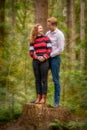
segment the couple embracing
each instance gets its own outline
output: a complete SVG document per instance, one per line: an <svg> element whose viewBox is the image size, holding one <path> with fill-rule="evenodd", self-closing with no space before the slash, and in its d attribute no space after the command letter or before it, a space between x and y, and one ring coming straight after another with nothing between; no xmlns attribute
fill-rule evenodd
<svg viewBox="0 0 87 130"><path fill-rule="evenodd" d="M57 27L57 19L54 17L52 17L47 20L47 26L49 30L46 34L47 35L44 35L44 31L42 25L38 24L36 24L33 28L31 32L30 39L30 55L33 59L32 66L33 66L33 70L35 79L36 93L36 101L35 99L34 103L38 103L43 104L46 102L47 92L47 87L48 89L47 82L48 72L49 68L51 69L53 81L54 83L54 106L52 107L57 108L59 106L60 96L60 83L59 79L60 65L60 55L64 48L64 35Z"/></svg>

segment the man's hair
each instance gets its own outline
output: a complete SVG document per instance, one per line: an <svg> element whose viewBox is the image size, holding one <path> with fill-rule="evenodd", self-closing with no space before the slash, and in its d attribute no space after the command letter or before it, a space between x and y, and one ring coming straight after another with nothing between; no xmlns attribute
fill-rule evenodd
<svg viewBox="0 0 87 130"><path fill-rule="evenodd" d="M51 17L47 19L47 22L50 22L52 24L50 25L57 26L57 19L55 17Z"/></svg>

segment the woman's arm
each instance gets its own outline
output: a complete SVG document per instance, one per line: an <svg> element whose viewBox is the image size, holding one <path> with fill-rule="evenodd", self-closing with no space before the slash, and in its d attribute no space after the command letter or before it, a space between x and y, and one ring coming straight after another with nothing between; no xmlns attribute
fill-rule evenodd
<svg viewBox="0 0 87 130"><path fill-rule="evenodd" d="M34 48L34 44L32 43L30 43L29 53L30 55L33 59L37 59L38 58L35 52Z"/></svg>
<svg viewBox="0 0 87 130"><path fill-rule="evenodd" d="M45 40L47 44L47 51L44 55L44 58L47 59L50 57L52 50L52 45L51 41L47 35L45 38Z"/></svg>

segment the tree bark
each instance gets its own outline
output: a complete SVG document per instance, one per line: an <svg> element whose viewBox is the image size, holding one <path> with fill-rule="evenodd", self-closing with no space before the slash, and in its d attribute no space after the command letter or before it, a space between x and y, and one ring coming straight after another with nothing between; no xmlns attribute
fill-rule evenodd
<svg viewBox="0 0 87 130"><path fill-rule="evenodd" d="M85 71L85 73L87 75L87 40L85 40L85 59L84 59L84 71ZM87 17L85 18L85 27L87 31ZM87 12L87 1L85 2L85 12ZM87 39L87 35L85 37ZM86 78L87 79L87 77ZM85 13L86 14L86 13Z"/></svg>
<svg viewBox="0 0 87 130"><path fill-rule="evenodd" d="M74 49L76 42L75 41L76 37L75 39L76 35L75 37L76 33L76 30L75 23L76 25L75 20L75 1L73 0L66 0L66 25L68 30L66 38L67 39L66 42L67 42L66 49L67 52L70 53L70 57L71 55L70 59L73 60L77 59L76 58L75 52Z"/></svg>
<svg viewBox="0 0 87 130"><path fill-rule="evenodd" d="M85 45L83 45L85 38L85 1L84 0L80 0L80 39L82 43L82 46L80 52L80 60L81 68L85 67L84 66L84 60L85 52L83 51L85 51L83 46Z"/></svg>
<svg viewBox="0 0 87 130"><path fill-rule="evenodd" d="M15 4L15 0L10 0L11 4L11 11L10 9L11 17L11 23L13 27L15 23L15 11L16 11L14 6Z"/></svg>
<svg viewBox="0 0 87 130"><path fill-rule="evenodd" d="M47 29L47 25L48 11L48 0L36 0L34 1L35 7L35 23L40 23L43 27L46 33Z"/></svg>
<svg viewBox="0 0 87 130"><path fill-rule="evenodd" d="M67 32L66 39L66 51L69 52L70 52L70 28L71 24L69 23L71 23L70 18L70 12L71 4L71 0L66 0L66 26L68 30Z"/></svg>
<svg viewBox="0 0 87 130"><path fill-rule="evenodd" d="M71 60L75 60L76 59L75 48L76 44L75 39L76 32L76 28L75 24L76 26L75 19L75 0L71 0L71 16L70 14L71 18L70 16L71 21L70 19L71 23L71 37L70 35L71 39L70 45L71 53Z"/></svg>
<svg viewBox="0 0 87 130"><path fill-rule="evenodd" d="M5 26L4 28L5 24L4 26L5 20L5 0L0 0L0 47L4 45L4 41L5 31Z"/></svg>

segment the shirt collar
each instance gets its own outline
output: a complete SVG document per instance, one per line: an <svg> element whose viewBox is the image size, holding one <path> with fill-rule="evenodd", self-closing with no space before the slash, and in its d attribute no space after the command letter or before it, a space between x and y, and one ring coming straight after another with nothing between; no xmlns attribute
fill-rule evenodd
<svg viewBox="0 0 87 130"><path fill-rule="evenodd" d="M57 28L53 31L49 30L51 31L49 32L53 34L57 32Z"/></svg>

